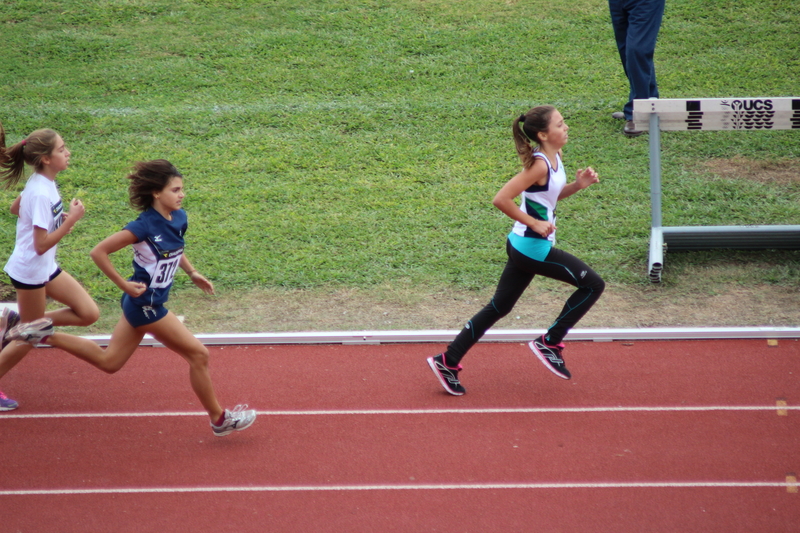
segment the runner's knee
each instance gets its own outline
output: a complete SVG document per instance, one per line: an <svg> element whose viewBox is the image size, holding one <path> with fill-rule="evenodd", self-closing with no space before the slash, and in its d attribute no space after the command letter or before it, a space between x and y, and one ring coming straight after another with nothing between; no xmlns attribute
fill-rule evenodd
<svg viewBox="0 0 800 533"><path fill-rule="evenodd" d="M605 281L595 272L589 269L586 274L582 279L579 288L584 289L590 289L592 293L596 293L598 297L602 294L605 289Z"/></svg>
<svg viewBox="0 0 800 533"><path fill-rule="evenodd" d="M598 295L602 294L604 292L606 285L604 280L598 276L597 275L597 280L593 286L593 290L598 293Z"/></svg>
<svg viewBox="0 0 800 533"><path fill-rule="evenodd" d="M91 305L87 305L78 309L73 309L73 312L77 315L80 320L80 324L75 324L76 326L85 327L94 324L99 319L100 313L99 309L96 303L92 300Z"/></svg>
<svg viewBox="0 0 800 533"><path fill-rule="evenodd" d="M128 359L127 357L115 357L114 354L106 354L105 358L102 361L99 368L108 374L113 374L117 372L123 368Z"/></svg>
<svg viewBox="0 0 800 533"><path fill-rule="evenodd" d="M201 344L200 347L185 354L185 357L189 363L192 367L201 368L207 368L209 364L210 355L207 347Z"/></svg>
<svg viewBox="0 0 800 533"><path fill-rule="evenodd" d="M486 307L486 309L489 309L495 313L498 317L498 319L502 318L506 316L511 312L515 305L516 301L512 302L506 302L502 301L492 300Z"/></svg>

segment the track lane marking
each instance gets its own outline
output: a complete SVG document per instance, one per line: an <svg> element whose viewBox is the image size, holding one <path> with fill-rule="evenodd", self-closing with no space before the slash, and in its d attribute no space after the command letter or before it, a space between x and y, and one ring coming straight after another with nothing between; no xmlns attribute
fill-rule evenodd
<svg viewBox="0 0 800 533"><path fill-rule="evenodd" d="M791 484L788 480L784 482L767 482L763 481L747 482L603 482L531 483L485 483L453 484L341 485L255 486L187 487L96 488L92 489L54 489L4 490L0 491L0 496L69 495L181 493L234 492L299 492L332 491L397 491L420 490L447 490L564 489L653 488L788 488Z"/></svg>
<svg viewBox="0 0 800 533"><path fill-rule="evenodd" d="M660 406L648 407L644 406L592 407L493 408L437 409L384 409L362 410L304 410L256 411L259 416L304 416L381 415L411 414L416 415L441 414L501 414L528 413L532 414L553 413L594 413L617 412L669 412L770 411L775 412L776 405L767 406ZM194 411L192 412L139 412L83 413L42 413L34 414L14 413L0 414L0 420L7 419L110 418L165 417L208 416L206 412ZM800 406L786 406L779 407L787 412L800 410Z"/></svg>

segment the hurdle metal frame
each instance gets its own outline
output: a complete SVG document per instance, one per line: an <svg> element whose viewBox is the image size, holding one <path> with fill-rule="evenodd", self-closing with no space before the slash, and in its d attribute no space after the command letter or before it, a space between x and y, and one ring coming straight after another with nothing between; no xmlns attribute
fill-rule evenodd
<svg viewBox="0 0 800 533"><path fill-rule="evenodd" d="M685 251L719 248L738 249L800 249L800 225L695 226L683 226L663 227L662 222L661 148L660 131L711 131L734 130L752 131L800 129L800 97L761 97L755 98L644 99L634 101L633 118L636 130L649 131L651 218L651 231L648 274L651 282L660 283L666 250Z"/></svg>

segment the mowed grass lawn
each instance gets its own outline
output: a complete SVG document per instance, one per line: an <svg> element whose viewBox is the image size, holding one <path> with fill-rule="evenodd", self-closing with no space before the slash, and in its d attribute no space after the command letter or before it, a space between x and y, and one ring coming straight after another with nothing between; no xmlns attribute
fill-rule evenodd
<svg viewBox="0 0 800 533"><path fill-rule="evenodd" d="M0 116L10 144L40 126L59 130L72 151L71 167L58 178L64 199L79 196L87 207L87 217L59 246L60 262L100 300L117 299L118 291L87 258L91 246L136 216L127 204L125 174L135 160L167 158L185 173L190 224L188 256L220 289L275 288L297 289L394 287L424 291L492 288L505 258L503 243L511 222L490 205L491 197L520 167L510 136L510 120L537 104L558 106L571 128L565 158L570 179L578 168L593 165L603 181L560 205L559 246L584 259L618 288L645 286L650 217L647 136L628 140L610 114L623 106L629 90L618 59L605 0L396 0L218 1L152 0L18 0L0 5L3 51L0 61ZM800 96L800 14L795 1L669 0L656 54L661 97ZM663 135L665 225L796 224L800 222L800 131L673 133ZM682 272L697 265L723 265L709 284L774 285L800 291L800 252L712 252L668 255L662 291L678 290ZM14 219L8 214L0 218L0 255L7 258L14 245ZM121 269L129 269L130 253L115 257ZM0 193L0 203L9 204L19 190ZM734 172L714 172L732 163ZM177 291L189 283L179 277Z"/></svg>

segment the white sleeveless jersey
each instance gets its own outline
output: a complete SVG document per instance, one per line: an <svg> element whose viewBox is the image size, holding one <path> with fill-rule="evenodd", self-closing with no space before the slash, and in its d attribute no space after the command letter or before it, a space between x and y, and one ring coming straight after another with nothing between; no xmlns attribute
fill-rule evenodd
<svg viewBox="0 0 800 533"><path fill-rule="evenodd" d="M520 207L522 211L536 219L540 220L549 221L555 225L556 221L556 207L559 195L566 184L566 174L560 157L557 153L557 169L553 168L547 156L540 152L534 152L533 156L546 162L548 169L548 179L544 185L533 185L523 192ZM531 230L528 226L517 221L514 225L512 232L520 236L544 239L541 235ZM555 243L555 231L546 238Z"/></svg>

